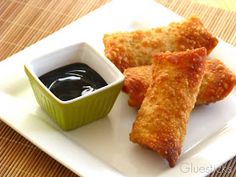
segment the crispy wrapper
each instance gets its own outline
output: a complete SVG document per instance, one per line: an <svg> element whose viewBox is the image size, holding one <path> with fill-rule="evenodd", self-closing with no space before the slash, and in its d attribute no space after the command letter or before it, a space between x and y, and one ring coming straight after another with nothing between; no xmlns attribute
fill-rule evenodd
<svg viewBox="0 0 236 177"><path fill-rule="evenodd" d="M204 76L200 89L197 99L197 104L200 105L205 104L214 103L223 99L231 92L236 84L236 78L235 74L224 65L220 60L216 59L210 59L212 60L207 60L206 65L205 73Z"/></svg>
<svg viewBox="0 0 236 177"><path fill-rule="evenodd" d="M203 78L205 66L205 59L207 54L205 48L198 49L181 52L156 54L153 59L152 80L150 85L147 91L143 102L140 108L136 119L133 125L130 135L130 140L133 142L149 148L158 153L168 161L170 167L174 167L180 155L182 146L186 132L186 127L190 113L194 107L201 83Z"/></svg>
<svg viewBox="0 0 236 177"><path fill-rule="evenodd" d="M216 59L206 60L205 72L197 99L196 104L199 105L214 103L223 99L232 91L236 83L236 77L233 72L228 69L220 60ZM140 107L145 96L145 94L152 80L152 75L151 77L152 69L151 65L147 65L149 66L144 66L129 68L124 71L125 80L124 82L123 91L127 93L129 96L128 104L133 107Z"/></svg>
<svg viewBox="0 0 236 177"><path fill-rule="evenodd" d="M188 49L193 49L203 47L207 49L208 55L214 48L217 45L218 41L215 37L213 37L203 25L199 18L195 16L192 16L178 23L172 23L165 27L156 28L145 30L140 30L129 32L120 32L109 34L105 34L103 40L105 48L105 55L123 72L126 68L151 64L152 55L156 53L170 51L170 52L179 51L184 51Z"/></svg>

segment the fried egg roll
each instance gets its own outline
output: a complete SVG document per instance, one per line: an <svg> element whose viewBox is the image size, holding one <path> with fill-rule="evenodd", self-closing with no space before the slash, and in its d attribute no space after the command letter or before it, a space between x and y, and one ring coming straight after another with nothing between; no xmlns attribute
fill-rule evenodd
<svg viewBox="0 0 236 177"><path fill-rule="evenodd" d="M214 103L223 99L232 91L236 83L236 77L220 60L216 59L206 60L205 72L199 92L197 98L196 104L199 105ZM137 67L129 68L124 71L125 80L124 82L123 91L127 93L129 97L128 103L130 106L139 108L145 96L146 91L150 84L152 79L151 74L152 70L151 65L146 66L141 66Z"/></svg>
<svg viewBox="0 0 236 177"><path fill-rule="evenodd" d="M130 135L130 140L133 142L149 148L158 153L168 161L170 167L174 167L180 155L182 146L186 132L186 127L190 113L194 107L201 83L203 78L205 66L205 59L207 54L205 48L199 48L201 49L190 50L182 52L168 53L163 53L155 55L153 59L152 70L152 80L148 88L143 102L139 110Z"/></svg>
<svg viewBox="0 0 236 177"><path fill-rule="evenodd" d="M103 41L105 48L105 55L119 68L122 73L126 68L151 64L151 60L152 56L156 53L170 51L170 52L179 51L184 51L188 49L193 49L203 47L207 49L208 54L212 51L217 44L218 40L210 34L198 17L192 16L178 23L171 23L165 27L156 28L144 30L140 30L129 32L120 32L109 34L104 35Z"/></svg>

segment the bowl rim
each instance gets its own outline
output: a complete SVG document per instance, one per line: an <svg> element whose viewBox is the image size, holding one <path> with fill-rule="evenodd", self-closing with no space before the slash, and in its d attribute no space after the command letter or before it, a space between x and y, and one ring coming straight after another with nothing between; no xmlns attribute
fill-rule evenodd
<svg viewBox="0 0 236 177"><path fill-rule="evenodd" d="M51 97L59 103L62 104L69 104L74 103L86 98L104 91L116 85L117 85L121 84L124 80L124 76L120 71L105 55L101 55L97 50L86 42L79 42L77 43L76 43L58 48L50 52L36 58L31 59L31 60L24 64L24 68L33 78ZM62 50L67 50L65 49L78 46L80 45L84 45L92 50L97 56L101 58L103 62L111 68L114 73L115 71L116 80L111 82L111 83L92 92L85 95L84 95L68 100L65 101L61 100L57 97L46 87L35 73L31 68L30 66L34 61L39 60L42 58L58 52Z"/></svg>

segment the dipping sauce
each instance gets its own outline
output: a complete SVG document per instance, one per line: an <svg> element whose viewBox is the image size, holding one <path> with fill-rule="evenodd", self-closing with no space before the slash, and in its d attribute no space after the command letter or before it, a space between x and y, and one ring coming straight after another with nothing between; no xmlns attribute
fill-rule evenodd
<svg viewBox="0 0 236 177"><path fill-rule="evenodd" d="M54 95L60 99L60 100L65 101L90 93L98 89L107 85L107 84L103 78L95 71L87 65L83 63L76 63L68 65L67 65L49 72L39 77L39 78L43 83Z"/></svg>

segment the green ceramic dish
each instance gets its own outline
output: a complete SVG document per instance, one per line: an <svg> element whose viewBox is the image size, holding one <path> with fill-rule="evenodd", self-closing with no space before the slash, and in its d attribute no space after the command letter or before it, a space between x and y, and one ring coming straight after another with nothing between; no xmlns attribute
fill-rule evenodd
<svg viewBox="0 0 236 177"><path fill-rule="evenodd" d="M35 95L36 99L39 104L58 125L64 130L71 130L94 121L105 117L110 111L113 106L116 99L122 87L124 78L122 74L109 60L104 57L100 56L92 47L85 43L80 43L59 50L49 54L33 60L29 63L25 64L24 68L29 80ZM96 71L100 75L101 75L108 84L108 85L97 90L89 94L67 101L62 101L49 91L47 87L37 78L50 71L55 69L69 64L80 62L86 64Z"/></svg>

